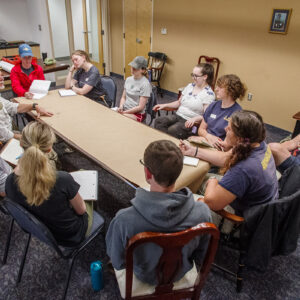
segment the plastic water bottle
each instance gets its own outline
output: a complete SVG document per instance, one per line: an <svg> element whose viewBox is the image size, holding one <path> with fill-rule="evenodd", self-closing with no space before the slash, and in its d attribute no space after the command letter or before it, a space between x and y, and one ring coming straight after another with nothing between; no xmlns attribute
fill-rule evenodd
<svg viewBox="0 0 300 300"><path fill-rule="evenodd" d="M92 262L90 268L91 277L92 287L95 290L93 291L98 291L102 289L103 289L103 275L102 262L100 261L94 261L96 262Z"/></svg>

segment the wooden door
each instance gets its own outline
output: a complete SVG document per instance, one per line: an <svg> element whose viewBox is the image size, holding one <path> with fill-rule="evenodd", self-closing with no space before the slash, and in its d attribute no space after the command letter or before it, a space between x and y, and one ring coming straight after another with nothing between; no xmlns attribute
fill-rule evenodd
<svg viewBox="0 0 300 300"><path fill-rule="evenodd" d="M124 0L124 24L125 54L125 66L124 70L125 78L131 75L129 63L137 56L144 56L147 60L148 56L148 52L150 51L151 43L152 10L152 0Z"/></svg>

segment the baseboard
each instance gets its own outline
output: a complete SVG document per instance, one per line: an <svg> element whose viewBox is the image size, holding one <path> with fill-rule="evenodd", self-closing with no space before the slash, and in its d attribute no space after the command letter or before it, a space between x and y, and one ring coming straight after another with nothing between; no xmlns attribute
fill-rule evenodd
<svg viewBox="0 0 300 300"><path fill-rule="evenodd" d="M124 79L124 76L120 74L112 72L110 72L110 76L115 77L120 79Z"/></svg>
<svg viewBox="0 0 300 300"><path fill-rule="evenodd" d="M179 93L172 92L168 90L162 89L161 89L163 93L164 94L165 94L171 97L175 97L177 100L178 94Z"/></svg>

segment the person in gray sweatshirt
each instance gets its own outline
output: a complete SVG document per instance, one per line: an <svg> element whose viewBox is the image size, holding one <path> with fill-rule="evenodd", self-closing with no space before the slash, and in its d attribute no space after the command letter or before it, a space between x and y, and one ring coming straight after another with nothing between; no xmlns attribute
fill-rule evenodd
<svg viewBox="0 0 300 300"><path fill-rule="evenodd" d="M139 161L144 165L144 171L146 180L150 185L150 191L140 188L137 189L135 198L131 200L132 206L119 211L111 222L106 237L107 253L111 260L113 267L117 270L125 269L125 250L129 239L138 233L147 231L150 232L161 232L168 233L182 231L203 222L211 222L211 215L208 206L202 202L195 202L191 191L187 187L177 191L175 189L175 183L183 168L183 156L180 150L173 142L166 140L159 140L149 144L144 153L144 159ZM134 273L139 280L153 285L157 283L155 269L160 257L162 253L162 249L159 246L149 243L136 247L134 254ZM208 243L208 236L202 236L194 239L185 246L182 251L183 257L182 268L175 279L176 281L182 278L193 266L193 261L200 265L205 255Z"/></svg>

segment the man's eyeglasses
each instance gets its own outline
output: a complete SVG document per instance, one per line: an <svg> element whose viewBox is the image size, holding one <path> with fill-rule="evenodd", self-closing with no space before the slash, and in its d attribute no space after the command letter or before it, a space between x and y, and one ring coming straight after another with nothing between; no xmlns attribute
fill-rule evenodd
<svg viewBox="0 0 300 300"><path fill-rule="evenodd" d="M189 74L192 76L190 77L196 78L196 79L200 77L203 77L205 75L201 74L203 75L198 75L193 73Z"/></svg>
<svg viewBox="0 0 300 300"><path fill-rule="evenodd" d="M152 173L149 167L146 165L145 164L143 159L141 159L138 161Z"/></svg>

